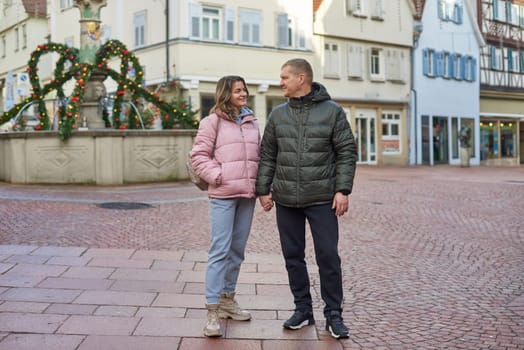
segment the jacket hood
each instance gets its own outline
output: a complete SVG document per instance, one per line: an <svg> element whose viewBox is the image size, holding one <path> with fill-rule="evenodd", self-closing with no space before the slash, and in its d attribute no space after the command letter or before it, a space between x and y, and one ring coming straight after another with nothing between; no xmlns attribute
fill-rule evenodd
<svg viewBox="0 0 524 350"><path fill-rule="evenodd" d="M331 98L325 87L321 84L313 81L312 88L310 93L304 96L291 98L289 99L289 103L291 107L297 107L304 104L308 104L317 103L328 100L331 100Z"/></svg>

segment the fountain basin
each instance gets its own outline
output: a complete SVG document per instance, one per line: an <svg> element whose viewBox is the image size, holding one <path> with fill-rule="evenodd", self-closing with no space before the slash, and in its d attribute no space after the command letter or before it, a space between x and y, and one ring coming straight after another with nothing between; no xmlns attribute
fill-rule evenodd
<svg viewBox="0 0 524 350"><path fill-rule="evenodd" d="M0 181L24 184L81 184L114 185L129 183L174 181L187 180L188 176L185 163L197 130L123 130L101 129L97 130L76 131L70 139L62 141L55 132L47 131L10 132L0 133Z"/></svg>

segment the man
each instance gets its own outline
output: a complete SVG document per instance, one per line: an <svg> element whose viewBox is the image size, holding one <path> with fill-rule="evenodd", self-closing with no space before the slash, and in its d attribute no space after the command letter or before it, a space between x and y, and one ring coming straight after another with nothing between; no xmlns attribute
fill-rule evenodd
<svg viewBox="0 0 524 350"><path fill-rule="evenodd" d="M295 313L282 325L288 329L299 329L304 326L314 324L309 277L305 260L305 224L306 218L311 228L321 285L321 296L325 303L326 328L334 338L348 338L349 332L343 322L342 313L343 293L341 263L338 251L338 241L339 237L338 218L348 211L348 196L351 192L357 159L356 146L352 132L343 109L332 100L326 90L321 84L313 82L313 72L309 63L302 59L291 59L281 67L280 85L288 102L276 107L271 113L264 131L256 187L256 193L265 211L271 210L274 201L276 205L276 219L291 290L294 297Z"/></svg>

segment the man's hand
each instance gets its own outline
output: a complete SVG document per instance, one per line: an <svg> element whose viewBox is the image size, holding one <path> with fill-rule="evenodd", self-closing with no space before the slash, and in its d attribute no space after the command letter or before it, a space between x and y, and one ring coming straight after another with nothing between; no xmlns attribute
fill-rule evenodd
<svg viewBox="0 0 524 350"><path fill-rule="evenodd" d="M267 195L263 195L258 197L261 205L263 208L265 212L270 211L273 206L272 194L271 193Z"/></svg>
<svg viewBox="0 0 524 350"><path fill-rule="evenodd" d="M348 211L349 207L349 200L348 196L340 192L337 192L334 197L333 202L332 209L335 209L335 212L336 216L341 216Z"/></svg>

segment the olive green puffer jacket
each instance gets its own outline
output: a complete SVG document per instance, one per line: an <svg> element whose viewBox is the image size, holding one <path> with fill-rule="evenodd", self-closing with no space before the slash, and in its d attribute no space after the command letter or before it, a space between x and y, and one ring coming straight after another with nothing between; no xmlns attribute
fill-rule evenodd
<svg viewBox="0 0 524 350"><path fill-rule="evenodd" d="M261 159L259 165L256 186L256 195L266 195L272 192L274 201L281 205L291 207L303 207L313 205L331 203L336 192L351 193L354 179L357 155L355 140L343 109L332 100L324 87L318 83L313 83L312 92L304 97L289 99L287 103L278 106L270 113L264 132L261 149Z"/></svg>

